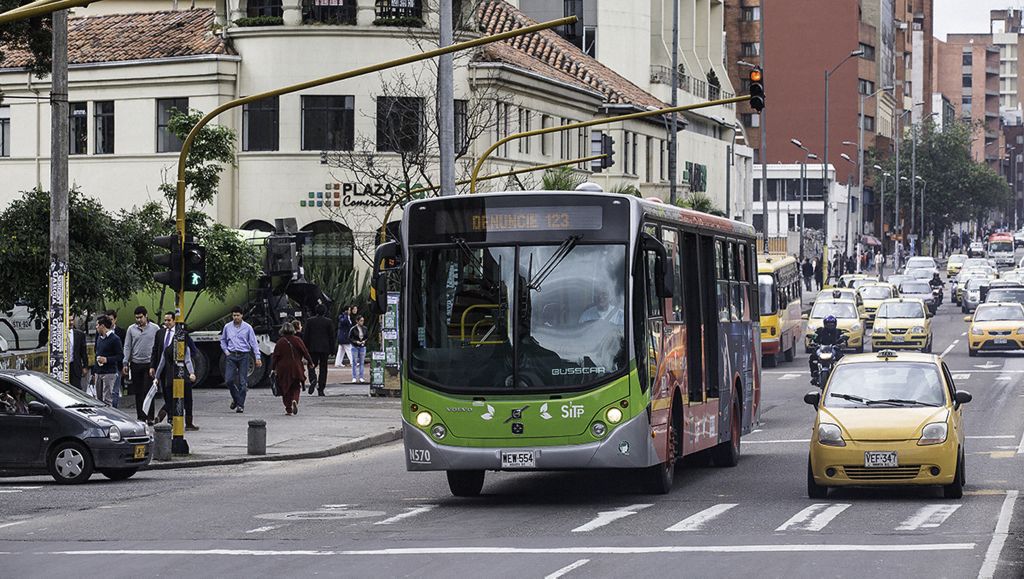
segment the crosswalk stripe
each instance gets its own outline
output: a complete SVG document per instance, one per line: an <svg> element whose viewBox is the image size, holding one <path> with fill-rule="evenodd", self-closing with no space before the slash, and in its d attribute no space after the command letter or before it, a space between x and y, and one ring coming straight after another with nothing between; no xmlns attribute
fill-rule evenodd
<svg viewBox="0 0 1024 579"><path fill-rule="evenodd" d="M572 529L572 532L588 532L607 525L617 520L634 515L641 510L653 506L653 504L635 504L610 511L599 512L597 517L581 526Z"/></svg>
<svg viewBox="0 0 1024 579"><path fill-rule="evenodd" d="M911 531L926 528L936 528L943 524L949 517L962 506L959 504L935 504L924 506L913 515L901 523L896 529L898 531Z"/></svg>
<svg viewBox="0 0 1024 579"><path fill-rule="evenodd" d="M733 508L738 504L718 504L701 511L667 528L665 531L672 532L678 532L697 531L702 529L704 524Z"/></svg>
<svg viewBox="0 0 1024 579"><path fill-rule="evenodd" d="M818 503L810 506L802 510L795 515L775 530L779 532L790 530L821 531L824 528L838 515L851 506L850 504L836 504Z"/></svg>

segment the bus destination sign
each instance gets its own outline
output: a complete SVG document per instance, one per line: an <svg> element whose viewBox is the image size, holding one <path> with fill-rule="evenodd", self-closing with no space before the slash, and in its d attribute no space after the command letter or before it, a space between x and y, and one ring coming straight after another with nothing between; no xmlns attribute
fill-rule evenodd
<svg viewBox="0 0 1024 579"><path fill-rule="evenodd" d="M473 232L505 232L528 231L569 230L600 230L602 226L602 208L598 206L553 206L545 207L489 208L468 214L468 229Z"/></svg>

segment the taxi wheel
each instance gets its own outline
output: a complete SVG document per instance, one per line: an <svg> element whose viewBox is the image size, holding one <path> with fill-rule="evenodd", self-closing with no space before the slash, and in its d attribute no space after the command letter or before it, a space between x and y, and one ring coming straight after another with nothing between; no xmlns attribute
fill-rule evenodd
<svg viewBox="0 0 1024 579"><path fill-rule="evenodd" d="M972 349L969 346L969 357L976 357L978 354L976 350Z"/></svg>
<svg viewBox="0 0 1024 579"><path fill-rule="evenodd" d="M926 345L923 349L923 352L928 353L932 353L933 349L933 343L931 339L930 338Z"/></svg>
<svg viewBox="0 0 1024 579"><path fill-rule="evenodd" d="M808 459L807 476L807 493L809 498L814 499L824 499L828 497L829 492L829 488L825 486L817 484L814 479L811 467L810 459Z"/></svg>
<svg viewBox="0 0 1024 579"><path fill-rule="evenodd" d="M81 444L75 441L65 441L60 443L51 451L47 464L49 472L58 484L79 484L88 480L93 472L94 466L90 451Z"/></svg>
<svg viewBox="0 0 1024 579"><path fill-rule="evenodd" d="M485 475L484 470L460 471L446 471L446 473L451 493L457 497L474 497L479 496L483 486Z"/></svg>
<svg viewBox="0 0 1024 579"><path fill-rule="evenodd" d="M949 499L961 499L963 495L963 491L965 483L965 473L963 456L961 452L958 459L954 480L951 484L943 486L943 497Z"/></svg>

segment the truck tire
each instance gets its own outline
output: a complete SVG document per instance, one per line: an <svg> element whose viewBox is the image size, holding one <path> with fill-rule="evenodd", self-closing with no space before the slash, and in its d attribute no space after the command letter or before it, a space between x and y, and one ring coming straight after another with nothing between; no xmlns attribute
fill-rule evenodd
<svg viewBox="0 0 1024 579"><path fill-rule="evenodd" d="M196 377L196 381L193 387L202 387L210 374L210 364L208 356L201 350L197 349L197 353L192 359Z"/></svg>
<svg viewBox="0 0 1024 579"><path fill-rule="evenodd" d="M249 372L247 382L247 388L265 387L269 386L269 364L270 360L269 356L261 354L262 366L257 368L254 362L254 358L250 356ZM219 367L222 379L222 384L226 384L226 356L220 356Z"/></svg>

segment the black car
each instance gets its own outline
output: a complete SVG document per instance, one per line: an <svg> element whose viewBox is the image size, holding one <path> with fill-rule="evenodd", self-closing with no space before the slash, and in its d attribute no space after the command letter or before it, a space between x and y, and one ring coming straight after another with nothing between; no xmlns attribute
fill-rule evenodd
<svg viewBox="0 0 1024 579"><path fill-rule="evenodd" d="M85 483L96 470L112 480L126 480L151 461L153 440L145 425L124 413L44 374L18 370L0 370L0 474L11 475L43 474L48 472L59 484Z"/></svg>

